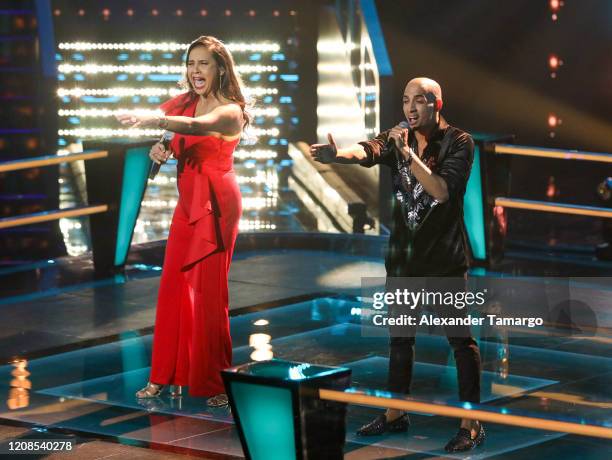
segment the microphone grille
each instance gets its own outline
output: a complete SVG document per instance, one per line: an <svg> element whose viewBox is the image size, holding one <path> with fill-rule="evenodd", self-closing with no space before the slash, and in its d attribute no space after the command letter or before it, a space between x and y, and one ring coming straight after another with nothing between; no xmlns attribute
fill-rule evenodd
<svg viewBox="0 0 612 460"><path fill-rule="evenodd" d="M408 129L410 125L409 124L408 122L404 120L399 123L399 126L404 129Z"/></svg>

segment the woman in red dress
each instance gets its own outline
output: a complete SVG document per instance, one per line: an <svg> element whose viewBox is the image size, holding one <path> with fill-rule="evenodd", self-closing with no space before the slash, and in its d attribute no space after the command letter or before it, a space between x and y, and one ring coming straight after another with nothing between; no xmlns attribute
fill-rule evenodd
<svg viewBox="0 0 612 460"><path fill-rule="evenodd" d="M166 385L177 387L188 386L190 395L208 397L208 405L215 406L228 404L220 372L231 365L232 351L228 313L228 274L241 214L241 196L233 169L233 152L248 121L244 98L231 56L223 44L214 37L203 36L191 43L186 56L186 81L189 91L160 106L166 117L123 115L118 117L123 124L135 127L157 127L176 133L167 151L159 142L151 149L150 156L157 163L165 162L172 153L178 160L178 184L179 198L170 227L159 291L154 336L150 382L135 395L139 398L151 398L159 396Z"/></svg>

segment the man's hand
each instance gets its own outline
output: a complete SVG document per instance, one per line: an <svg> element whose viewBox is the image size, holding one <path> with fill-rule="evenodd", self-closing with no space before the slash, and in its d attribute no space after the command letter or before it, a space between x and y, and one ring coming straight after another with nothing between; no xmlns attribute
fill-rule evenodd
<svg viewBox="0 0 612 460"><path fill-rule="evenodd" d="M394 140L396 146L400 150L407 145L408 141L408 130L400 125L397 125L390 130L388 137Z"/></svg>
<svg viewBox="0 0 612 460"><path fill-rule="evenodd" d="M149 153L149 156L155 163L160 164L165 163L171 155L173 153L169 150L166 150L161 142L157 142L159 143L154 144Z"/></svg>
<svg viewBox="0 0 612 460"><path fill-rule="evenodd" d="M335 162L337 155L338 151L337 146L331 134L332 133L328 133L328 138L329 144L314 144L310 146L310 154L313 160L326 164Z"/></svg>

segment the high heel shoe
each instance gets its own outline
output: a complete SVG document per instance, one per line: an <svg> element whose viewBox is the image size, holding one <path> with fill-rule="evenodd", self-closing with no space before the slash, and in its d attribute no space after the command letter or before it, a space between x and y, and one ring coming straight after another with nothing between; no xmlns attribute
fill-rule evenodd
<svg viewBox="0 0 612 460"><path fill-rule="evenodd" d="M164 388L164 385L155 384L149 381L146 386L135 393L136 398L141 399L145 399L156 398L160 396Z"/></svg>

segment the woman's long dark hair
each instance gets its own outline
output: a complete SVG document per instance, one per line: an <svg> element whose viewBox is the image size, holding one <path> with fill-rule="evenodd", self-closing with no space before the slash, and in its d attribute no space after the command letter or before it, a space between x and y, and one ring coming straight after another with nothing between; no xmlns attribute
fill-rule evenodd
<svg viewBox="0 0 612 460"><path fill-rule="evenodd" d="M213 56L217 65L218 71L214 89L211 90L215 96L221 96L239 105L242 111L245 122L243 128L249 125L250 120L250 116L247 110L247 102L242 92L241 86L241 80L236 72L233 59L230 53L222 42L216 38L211 36L201 36L191 43L186 53L185 62L185 66L187 67L190 52L195 48L199 46L205 47ZM196 93L188 78L185 78L184 83L185 87L189 90L190 94L195 97Z"/></svg>

